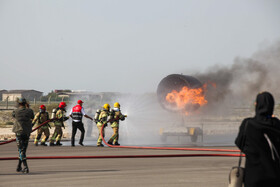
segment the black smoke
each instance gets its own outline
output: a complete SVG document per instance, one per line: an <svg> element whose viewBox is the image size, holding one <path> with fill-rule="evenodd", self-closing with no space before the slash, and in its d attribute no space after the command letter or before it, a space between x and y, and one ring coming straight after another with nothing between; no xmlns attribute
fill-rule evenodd
<svg viewBox="0 0 280 187"><path fill-rule="evenodd" d="M233 105L238 106L247 105L254 102L255 98L258 93L263 91L267 91L271 92L274 96L276 100L280 98L280 42L277 43L265 49L259 51L253 54L251 58L247 58L237 57L231 65L227 67L225 66L220 66L216 65L210 68L204 73L197 73L192 75L204 83L212 82L216 83L217 87L215 89L208 85L208 90L206 96L210 105Z"/></svg>

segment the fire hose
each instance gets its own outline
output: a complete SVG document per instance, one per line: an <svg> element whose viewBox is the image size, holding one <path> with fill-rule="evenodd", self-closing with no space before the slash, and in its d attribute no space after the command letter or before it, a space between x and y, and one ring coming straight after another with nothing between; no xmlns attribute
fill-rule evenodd
<svg viewBox="0 0 280 187"><path fill-rule="evenodd" d="M28 157L28 159L102 159L123 158L149 158L170 157L238 157L241 155L239 154L169 154L165 155L119 155L91 156L46 156L32 157ZM195 151L199 151L230 152L239 152L238 150L218 149L212 149L192 148L177 148L157 147L150 147L130 146L119 146L109 145L105 140L102 133L101 134L101 136L103 141L108 147L115 148L126 148L141 149L145 149L166 150L184 150ZM18 160L18 157L2 157L0 160ZM42 126L51 121L50 119L39 126L32 130L32 132L33 132ZM8 141L0 143L0 145L6 144L15 141L15 139L13 139ZM101 132L103 131L105 125L104 123L101 129ZM241 156L245 156L244 154Z"/></svg>
<svg viewBox="0 0 280 187"><path fill-rule="evenodd" d="M96 156L42 156L32 157L28 157L28 159L103 159L122 158L148 158L173 157L238 157L241 155L239 154L169 154L165 155L114 155ZM0 160L18 160L18 157L1 157Z"/></svg>
<svg viewBox="0 0 280 187"><path fill-rule="evenodd" d="M32 132L36 131L37 129L46 124L54 120L55 119L51 119L49 120L48 120L44 122L37 127L32 130ZM16 141L16 139L12 139L4 142L0 142L0 145L2 145L10 143Z"/></svg>
<svg viewBox="0 0 280 187"><path fill-rule="evenodd" d="M123 148L140 149L147 149L164 150L180 150L197 151L206 151L223 152L241 152L238 150L222 149L213 149L197 148L182 148L166 147L151 147L135 146L117 146L108 144L105 140L102 133L101 134L102 139L106 146L107 145L108 147L115 148ZM103 124L101 131L102 132L104 128L105 124Z"/></svg>

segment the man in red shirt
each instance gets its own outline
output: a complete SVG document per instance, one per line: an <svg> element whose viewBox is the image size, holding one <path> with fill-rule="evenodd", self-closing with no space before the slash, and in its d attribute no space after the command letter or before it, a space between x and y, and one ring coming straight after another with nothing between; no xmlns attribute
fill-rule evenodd
<svg viewBox="0 0 280 187"><path fill-rule="evenodd" d="M85 131L84 127L84 123L83 125L82 120L83 116L92 120L94 119L92 118L86 114L83 107L82 108L83 102L82 100L78 100L77 105L72 108L69 115L72 119L72 133L71 142L71 146L75 146L75 136L78 128L81 132L81 135L79 143L82 146L84 146L83 142L84 138Z"/></svg>

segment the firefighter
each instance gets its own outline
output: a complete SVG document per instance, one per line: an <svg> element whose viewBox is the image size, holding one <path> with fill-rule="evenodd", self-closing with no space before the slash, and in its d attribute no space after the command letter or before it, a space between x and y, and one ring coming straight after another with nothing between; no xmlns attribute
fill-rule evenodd
<svg viewBox="0 0 280 187"><path fill-rule="evenodd" d="M99 131L99 137L97 141L97 146L100 147L104 147L104 145L102 143L102 136L101 136L102 134L104 138L105 136L104 127L103 130L102 129L103 124L106 124L103 126L106 127L107 126L109 114L110 109L110 105L106 103L106 104L103 105L103 109L101 110L99 114L98 114L99 110L97 110L97 113L98 115L95 116L95 119L97 123L97 127Z"/></svg>
<svg viewBox="0 0 280 187"><path fill-rule="evenodd" d="M111 124L111 128L113 129L113 134L111 138L109 139L108 144L113 145L119 146L120 144L118 143L119 135L119 120L123 121L128 116L122 114L120 109L120 105L117 101L115 104L114 102L114 108L111 110L109 120Z"/></svg>
<svg viewBox="0 0 280 187"><path fill-rule="evenodd" d="M49 127L50 128L51 128L49 124L48 123L42 126L37 130L37 134L35 139L34 142L34 143L37 147L38 145L39 140L41 139L41 145L43 146L47 146L47 144L45 143L48 139L50 135ZM32 122L33 126L35 123L37 127L38 126L45 122L45 121L49 120L49 115L47 111L46 112L46 107L45 105L41 105L39 108L39 112L35 115L35 117ZM44 132L44 138L40 138Z"/></svg>
<svg viewBox="0 0 280 187"><path fill-rule="evenodd" d="M50 141L50 146L54 146L56 145L61 146L62 144L60 142L61 138L63 134L62 128L63 126L65 130L64 121L65 121L69 119L70 118L65 116L66 110L65 111L66 103L64 102L60 102L59 106L56 110L55 108L53 112L55 114L54 125L55 125L55 129L52 137ZM56 144L53 143L56 142Z"/></svg>
<svg viewBox="0 0 280 187"><path fill-rule="evenodd" d="M84 137L85 132L84 125L82 122L82 118L83 116L92 120L94 119L92 118L86 114L83 107L82 108L83 102L82 100L78 100L77 103L79 105L74 106L71 110L69 115L72 119L72 133L71 142L71 146L75 146L75 136L78 128L81 132L81 136L79 142L80 145L83 146L85 145L83 143Z"/></svg>
<svg viewBox="0 0 280 187"><path fill-rule="evenodd" d="M28 145L30 134L32 131L32 121L34 117L34 113L32 109L29 109L29 106L25 98L19 98L18 101L18 109L14 110L12 115L16 120L13 126L12 132L13 131L16 135L16 140L19 153L19 157L18 164L16 171L18 172L29 173L29 170L26 159L26 152ZM24 166L23 170L22 168L22 163Z"/></svg>

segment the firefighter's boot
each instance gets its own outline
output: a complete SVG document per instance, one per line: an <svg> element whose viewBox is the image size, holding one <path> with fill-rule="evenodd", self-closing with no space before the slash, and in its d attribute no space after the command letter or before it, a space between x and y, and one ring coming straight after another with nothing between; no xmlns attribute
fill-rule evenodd
<svg viewBox="0 0 280 187"><path fill-rule="evenodd" d="M22 162L19 158L19 160L16 171L19 172L23 171L22 170L22 165L21 167L22 163Z"/></svg>
<svg viewBox="0 0 280 187"><path fill-rule="evenodd" d="M27 163L27 161L25 160L21 161L23 162L24 167L22 171L24 173L29 173L29 169Z"/></svg>
<svg viewBox="0 0 280 187"><path fill-rule="evenodd" d="M121 145L117 142L115 142L114 144L115 146L119 146Z"/></svg>
<svg viewBox="0 0 280 187"><path fill-rule="evenodd" d="M111 139L107 142L109 145L113 145L112 141L113 142Z"/></svg>
<svg viewBox="0 0 280 187"><path fill-rule="evenodd" d="M54 146L56 145L52 142L51 141L50 146Z"/></svg>
<svg viewBox="0 0 280 187"><path fill-rule="evenodd" d="M41 146L46 146L48 145L44 142L41 142Z"/></svg>
<svg viewBox="0 0 280 187"><path fill-rule="evenodd" d="M62 146L62 145L59 140L58 142L57 140L56 145L58 146Z"/></svg>

